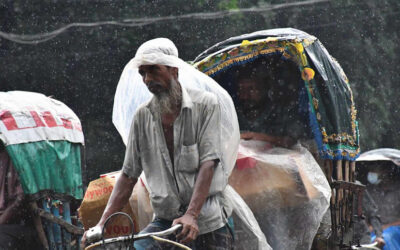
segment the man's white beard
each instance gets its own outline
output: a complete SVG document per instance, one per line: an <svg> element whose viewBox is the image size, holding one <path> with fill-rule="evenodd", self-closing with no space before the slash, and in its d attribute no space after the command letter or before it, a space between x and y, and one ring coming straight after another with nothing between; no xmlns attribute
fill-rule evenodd
<svg viewBox="0 0 400 250"><path fill-rule="evenodd" d="M156 95L155 96L161 114L170 114L174 112L179 105L177 105L181 102L182 98L182 93L180 87L180 86L176 80L172 79L171 80L169 89Z"/></svg>

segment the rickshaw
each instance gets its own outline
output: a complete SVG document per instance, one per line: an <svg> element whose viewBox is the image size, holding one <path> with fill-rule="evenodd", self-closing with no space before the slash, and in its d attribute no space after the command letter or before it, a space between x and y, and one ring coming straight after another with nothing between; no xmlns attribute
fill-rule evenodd
<svg viewBox="0 0 400 250"><path fill-rule="evenodd" d="M278 29L264 30L229 38L210 47L194 59L193 63L196 68L216 80L232 96L235 106L239 106L238 93L238 77L242 69L248 65L254 67L253 73L261 74L270 67L275 68L274 86L265 88L275 88L271 95L291 96L294 100L296 108L310 132L314 147L308 147L323 171L331 188L330 208L324 217L327 206L321 205L321 209L313 215L319 220L305 227L301 226L301 231L296 233L295 238L299 243L292 245L285 245L293 236L288 232L300 226L305 221L288 220L286 225L280 221L274 224L267 218L268 214L262 213L268 206L268 199L264 204L259 204L256 198L251 198L243 187L258 180L248 177L240 182L231 184L244 198L255 215L270 245L275 249L310 249L313 236L325 239L330 237L331 247L350 248L356 241L349 236L355 216L361 216L361 207L353 202L353 198L362 194L364 186L355 183L356 160L360 153L359 144L359 134L353 97L348 79L339 64L327 51L320 41L315 37L297 29L289 28ZM257 158L257 152L249 157L244 158L248 161L241 168L238 161L232 175L236 173L240 178L240 168L246 169L252 166L251 161ZM309 193L305 178L299 178L297 188L302 188L305 194ZM290 205L270 211L273 217L280 216L279 209L287 209ZM289 84L284 78L288 76L297 76L290 81L290 88L284 84ZM322 230L322 224L331 224L331 230ZM288 102L281 102L276 105L289 105ZM321 227L317 235L317 228L321 222ZM289 65L287 68L275 65ZM327 245L322 246L326 249Z"/></svg>
<svg viewBox="0 0 400 250"><path fill-rule="evenodd" d="M400 249L400 209L399 205L400 197L400 150L389 148L379 148L362 153L357 160L357 180L366 185L366 192L364 193L363 204L365 217L364 226L360 225L358 233L366 238L365 242L374 241L380 233L386 244L383 249Z"/></svg>
<svg viewBox="0 0 400 250"><path fill-rule="evenodd" d="M84 188L82 180L82 172L85 166L83 155L84 138L80 121L73 111L61 102L39 93L19 91L12 91L8 92L0 92L0 142L5 150L6 154L1 160L11 159L10 166L17 172L24 195L24 202L27 206L43 249L79 249L79 241L83 231L76 215L76 209L83 196Z"/></svg>

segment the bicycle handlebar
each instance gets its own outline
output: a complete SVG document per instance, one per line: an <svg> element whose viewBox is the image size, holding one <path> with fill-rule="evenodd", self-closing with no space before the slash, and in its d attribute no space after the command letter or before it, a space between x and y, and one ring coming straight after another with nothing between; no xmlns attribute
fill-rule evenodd
<svg viewBox="0 0 400 250"><path fill-rule="evenodd" d="M133 236L134 240L137 240L153 236L158 236L158 237L162 236L166 236L171 234L173 233L182 227L181 223L176 225L166 230L157 232L147 233L136 235Z"/></svg>
<svg viewBox="0 0 400 250"><path fill-rule="evenodd" d="M106 239L99 241L98 241L87 247L84 249L88 250L100 245L114 243L114 242L118 242L133 241L142 239L155 236L157 237L170 235L182 227L181 223L176 225L168 229L163 231L155 232L140 234L132 236L121 236L113 238Z"/></svg>

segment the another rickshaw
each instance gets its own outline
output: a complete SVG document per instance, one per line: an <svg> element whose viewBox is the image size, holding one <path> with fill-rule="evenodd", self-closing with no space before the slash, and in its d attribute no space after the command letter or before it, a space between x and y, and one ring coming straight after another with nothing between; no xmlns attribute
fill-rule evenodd
<svg viewBox="0 0 400 250"><path fill-rule="evenodd" d="M17 174L24 196L23 200L27 206L43 249L79 249L79 240L84 230L79 225L76 214L76 209L83 196L84 187L82 183L83 153L84 138L80 121L73 111L61 102L38 93L17 91L0 92L0 142L5 150L2 155L1 161L8 161L7 166L12 168ZM9 191L13 188L7 187Z"/></svg>
<svg viewBox="0 0 400 250"><path fill-rule="evenodd" d="M258 146L253 143L250 154L245 155L251 142L243 140L239 149L239 159L230 179L230 183L246 201L254 213L270 245L275 249L309 249L318 227L322 223L317 236L324 239L330 236L336 244L342 248L349 247L354 243L351 238L346 238L354 220L353 211L356 207L353 203L353 197L362 193L363 186L355 184L355 161L359 154L359 137L355 106L348 79L339 64L327 51L318 39L302 31L290 28L259 31L234 37L216 44L203 52L193 61L194 66L217 81L232 97L237 108L240 127L241 123L239 110L241 90L238 83L243 74L262 80L269 78L271 83L263 87L266 91L264 98L271 98L270 105L265 106L265 111L274 107L281 108L275 127L285 126L289 123L303 123L305 132L298 139L314 155L326 177L325 181L321 179L317 169L308 169L305 164L295 164L287 171L289 163L280 164L280 168L268 159L283 160L291 157L273 158L281 153L274 152L271 157L263 154L269 150L276 150L267 145ZM279 115L284 115L286 111L294 114L299 120L282 120L279 126ZM322 224L331 224L331 230L323 230ZM330 186L327 194L325 186L326 178ZM330 219L328 211L324 216L330 200ZM315 209L313 205L317 199L319 208ZM280 191L292 185L290 190ZM263 169L261 162L267 163ZM357 210L357 215L361 215L361 210ZM254 192L247 191L253 187Z"/></svg>
<svg viewBox="0 0 400 250"><path fill-rule="evenodd" d="M400 249L400 150L388 148L379 148L362 153L357 160L357 180L366 185L366 191L363 197L363 208L365 216L364 228L361 224L357 233L367 239L363 242L374 241L378 238L382 238L385 241L384 250Z"/></svg>

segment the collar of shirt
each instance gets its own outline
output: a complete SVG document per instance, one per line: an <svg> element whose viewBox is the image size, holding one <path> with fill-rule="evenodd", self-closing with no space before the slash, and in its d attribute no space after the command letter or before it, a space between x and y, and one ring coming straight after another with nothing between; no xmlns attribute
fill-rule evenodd
<svg viewBox="0 0 400 250"><path fill-rule="evenodd" d="M181 112L184 108L188 108L191 109L193 107L193 103L191 98L184 87L181 85L182 95L182 99Z"/></svg>

